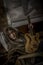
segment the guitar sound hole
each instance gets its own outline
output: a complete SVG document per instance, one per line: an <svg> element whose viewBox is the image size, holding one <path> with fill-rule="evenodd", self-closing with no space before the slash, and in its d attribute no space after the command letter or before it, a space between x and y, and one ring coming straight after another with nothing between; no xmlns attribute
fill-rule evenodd
<svg viewBox="0 0 43 65"><path fill-rule="evenodd" d="M33 44L33 47L36 48L37 48L37 44Z"/></svg>

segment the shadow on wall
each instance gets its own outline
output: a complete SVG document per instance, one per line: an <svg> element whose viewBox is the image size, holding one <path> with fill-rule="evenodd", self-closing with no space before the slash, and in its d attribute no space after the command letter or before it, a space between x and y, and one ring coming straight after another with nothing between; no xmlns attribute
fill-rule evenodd
<svg viewBox="0 0 43 65"><path fill-rule="evenodd" d="M39 21L41 22L33 23L35 32L38 32L43 31L43 21Z"/></svg>

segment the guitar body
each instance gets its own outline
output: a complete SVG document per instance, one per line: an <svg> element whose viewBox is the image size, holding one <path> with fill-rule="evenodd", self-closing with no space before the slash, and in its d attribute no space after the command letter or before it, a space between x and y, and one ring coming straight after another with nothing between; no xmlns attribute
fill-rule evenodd
<svg viewBox="0 0 43 65"><path fill-rule="evenodd" d="M28 53L32 53L38 50L39 42L40 44L39 38L39 34L34 35L36 36L33 35L33 36L30 34L26 33L25 36L26 41L25 46L25 51Z"/></svg>

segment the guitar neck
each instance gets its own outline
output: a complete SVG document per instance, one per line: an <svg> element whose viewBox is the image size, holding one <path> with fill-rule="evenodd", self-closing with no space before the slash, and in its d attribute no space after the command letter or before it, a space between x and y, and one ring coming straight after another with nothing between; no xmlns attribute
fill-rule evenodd
<svg viewBox="0 0 43 65"><path fill-rule="evenodd" d="M28 23L29 33L32 35L34 35L33 28L33 26L31 22L30 21L30 17L28 15L27 20L28 18Z"/></svg>

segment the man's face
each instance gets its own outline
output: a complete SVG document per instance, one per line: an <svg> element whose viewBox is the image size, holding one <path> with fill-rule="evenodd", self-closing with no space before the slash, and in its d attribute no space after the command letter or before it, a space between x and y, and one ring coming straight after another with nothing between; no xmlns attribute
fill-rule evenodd
<svg viewBox="0 0 43 65"><path fill-rule="evenodd" d="M7 32L9 33L9 37L14 40L16 39L16 33L14 31L10 30Z"/></svg>

